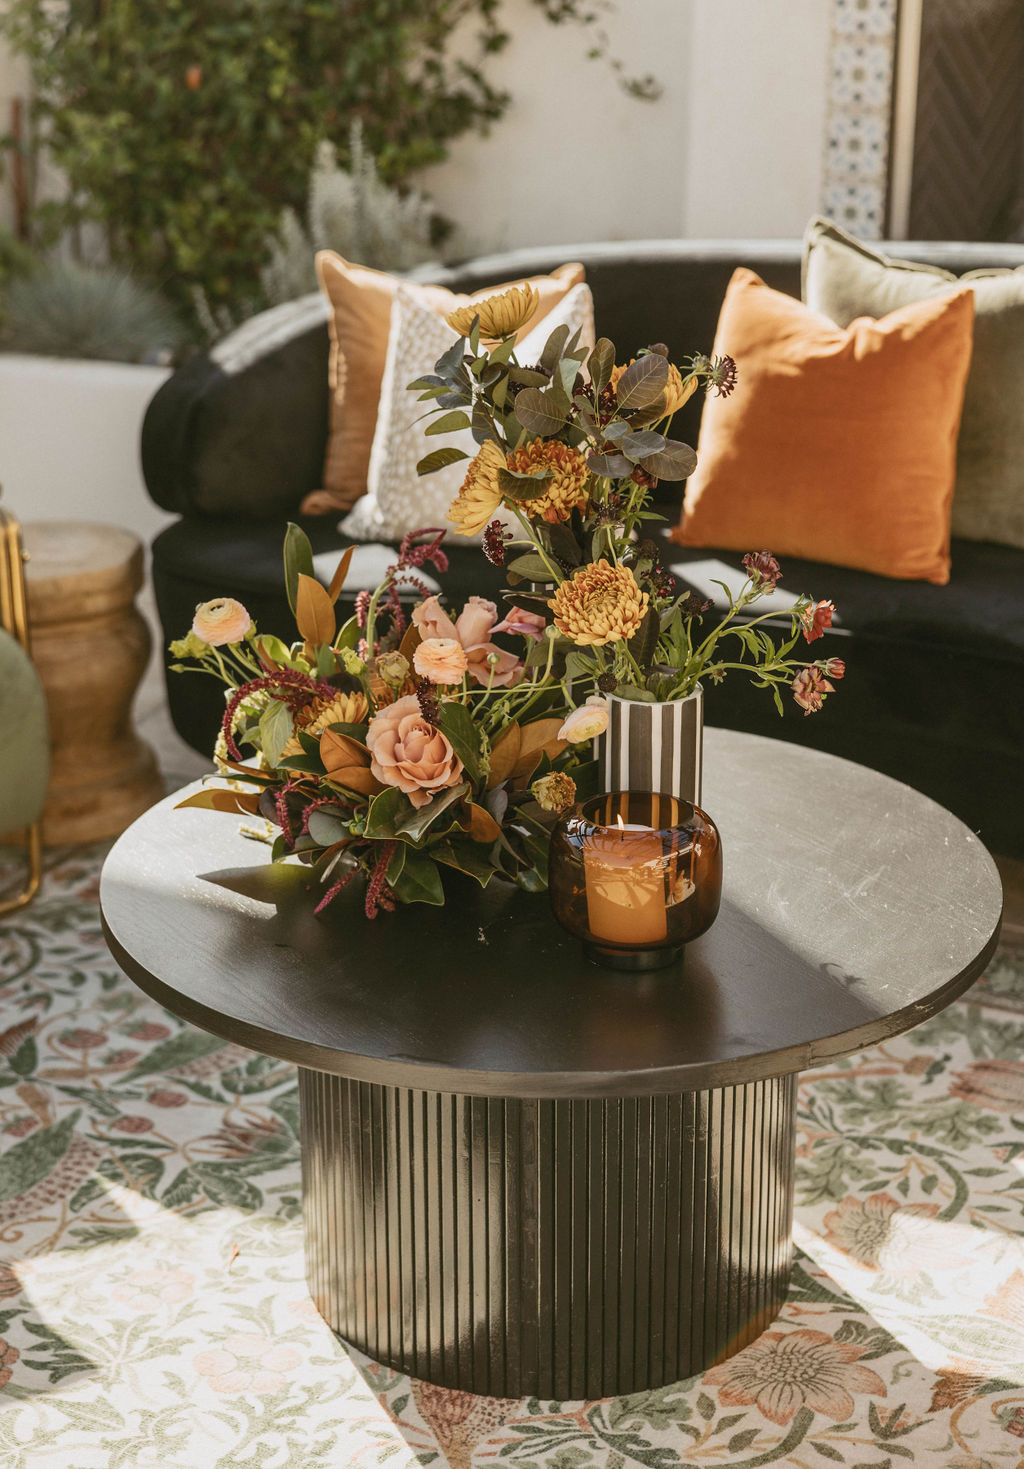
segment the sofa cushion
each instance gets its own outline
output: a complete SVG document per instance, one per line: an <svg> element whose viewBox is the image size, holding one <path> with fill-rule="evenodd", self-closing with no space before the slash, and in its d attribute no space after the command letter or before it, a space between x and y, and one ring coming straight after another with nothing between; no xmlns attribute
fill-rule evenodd
<svg viewBox="0 0 1024 1469"><path fill-rule="evenodd" d="M683 518L674 536L684 545L726 545L743 551L769 545L778 553L804 555L886 575L944 583L948 578L949 519L957 432L971 349L973 297L969 289L904 307L876 322L862 317L843 331L783 293L771 290L751 271L741 268L733 276L721 311L714 350L738 360L738 384L729 397L709 396L702 419L696 471L686 485Z"/></svg>
<svg viewBox="0 0 1024 1469"><path fill-rule="evenodd" d="M850 237L828 220L814 219L805 235L803 269L803 300L843 328L860 315L879 317L907 304L969 286L975 297L974 349L966 387L958 445L952 527L954 536L1024 546L1024 268L973 270L959 278L938 266L893 259Z"/></svg>
<svg viewBox="0 0 1024 1469"><path fill-rule="evenodd" d="M303 501L304 514L349 509L365 491L390 329L391 310L399 278L348 262L334 252L325 250L316 255L317 274L330 306L331 353L328 378L330 394L330 431L323 471L322 489ZM566 263L545 276L530 278L541 299L538 309L529 326L533 327L585 276L582 265ZM415 284L422 305L442 316L474 299L435 285ZM505 289L507 282L478 293L479 298Z"/></svg>

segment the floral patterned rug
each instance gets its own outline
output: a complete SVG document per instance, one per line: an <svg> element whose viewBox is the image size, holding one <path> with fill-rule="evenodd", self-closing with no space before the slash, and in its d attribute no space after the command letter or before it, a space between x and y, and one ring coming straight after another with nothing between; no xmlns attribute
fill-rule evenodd
<svg viewBox="0 0 1024 1469"><path fill-rule="evenodd" d="M904 1037L801 1079L795 1269L789 1299L779 1319L751 1347L703 1375L656 1391L583 1404L491 1399L434 1388L369 1361L343 1345L316 1314L303 1279L295 1076L290 1066L221 1042L169 1015L121 976L103 944L95 899L103 847L51 851L42 897L0 927L0 1469L230 1469L391 1464L523 1469L684 1469L688 1466L847 1465L849 1469L1016 1469L1024 1464L1024 954L1004 948L969 997Z"/></svg>

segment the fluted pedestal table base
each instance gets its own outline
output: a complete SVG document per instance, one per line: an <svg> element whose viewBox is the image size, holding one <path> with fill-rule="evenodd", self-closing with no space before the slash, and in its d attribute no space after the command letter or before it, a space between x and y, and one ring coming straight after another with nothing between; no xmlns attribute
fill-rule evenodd
<svg viewBox="0 0 1024 1469"><path fill-rule="evenodd" d="M640 1098L534 1100L473 1097L362 1083L300 1067L307 1276L314 1301L333 1329L372 1358L437 1384L495 1396L588 1399L656 1387L696 1373L752 1341L776 1315L785 1297L790 1272L795 1075L706 1091Z"/></svg>

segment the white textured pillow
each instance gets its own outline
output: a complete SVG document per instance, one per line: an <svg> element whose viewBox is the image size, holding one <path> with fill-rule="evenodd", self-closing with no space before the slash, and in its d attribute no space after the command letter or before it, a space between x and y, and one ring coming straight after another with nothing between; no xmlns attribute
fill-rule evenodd
<svg viewBox="0 0 1024 1469"><path fill-rule="evenodd" d="M421 478L415 473L418 461L436 448L448 446L460 448L472 457L479 449L469 429L441 436L428 436L425 431L432 419L422 417L426 408L408 388L410 381L433 371L436 360L456 341L456 335L441 317L419 304L413 292L400 283L395 290L386 360L365 493L338 527L343 534L358 540L398 540L409 532L428 526L451 527L445 516L465 477L466 461L462 460ZM550 334L560 325L568 325L571 334L581 328L581 341L591 346L594 341L593 302L588 285L579 284L517 345L516 358L525 366L537 361Z"/></svg>

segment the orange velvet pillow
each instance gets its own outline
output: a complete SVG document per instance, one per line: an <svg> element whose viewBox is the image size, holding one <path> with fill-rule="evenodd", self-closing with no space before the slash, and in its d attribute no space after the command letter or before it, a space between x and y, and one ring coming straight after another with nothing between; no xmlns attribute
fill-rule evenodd
<svg viewBox="0 0 1024 1469"><path fill-rule="evenodd" d="M313 514L349 509L365 493L390 329L391 310L398 281L394 276L349 262L335 252L324 250L316 256L317 275L330 307L329 327L331 343L329 364L330 420L322 489L306 496L301 511ZM541 297L539 307L523 332L534 329L585 275L583 266L574 262L560 267L549 275L529 278ZM454 293L443 287L407 282L407 288L415 292L419 303L442 318L459 306L499 293L516 282L493 286L469 296Z"/></svg>
<svg viewBox="0 0 1024 1469"><path fill-rule="evenodd" d="M974 300L970 289L913 303L877 320L860 317L843 330L787 295L771 289L750 270L738 269L730 281L719 319L714 351L736 358L738 385L726 399L711 394L705 403L698 447L698 468L687 484L681 522L671 535L680 544L743 550L764 549L901 578L948 583L950 518L957 434L972 345Z"/></svg>

